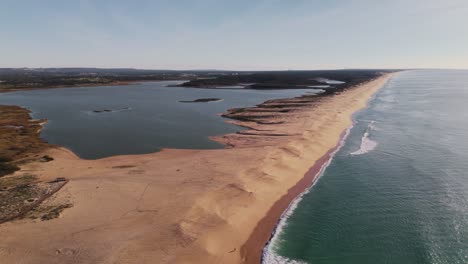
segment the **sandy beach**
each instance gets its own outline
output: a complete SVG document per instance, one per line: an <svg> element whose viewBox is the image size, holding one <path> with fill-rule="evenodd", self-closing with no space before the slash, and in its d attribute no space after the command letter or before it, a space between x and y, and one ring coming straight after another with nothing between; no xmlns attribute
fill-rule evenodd
<svg viewBox="0 0 468 264"><path fill-rule="evenodd" d="M333 96L322 97L306 107L302 107L275 117L275 125L230 121L251 128L241 133L225 135L213 139L231 147L225 149L209 150L190 150L166 149L153 154L117 156L96 160L82 160L66 148L52 148L43 154L53 157L53 161L42 163L37 162L24 165L16 174L33 173L45 182L63 176L70 181L58 192L44 202L42 206L68 203L74 206L63 211L59 218L46 221L25 219L0 224L0 260L4 263L259 263L262 250L281 214L295 197L312 183L322 163L328 159L328 155L337 145L343 132L352 125L352 114L365 107L368 100L392 75L386 74L376 79Z"/></svg>

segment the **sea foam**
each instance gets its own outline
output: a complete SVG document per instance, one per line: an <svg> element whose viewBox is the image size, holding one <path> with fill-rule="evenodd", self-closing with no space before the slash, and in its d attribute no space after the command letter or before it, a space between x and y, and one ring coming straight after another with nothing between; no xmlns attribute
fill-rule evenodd
<svg viewBox="0 0 468 264"><path fill-rule="evenodd" d="M361 140L361 144L359 149L349 154L354 155L360 155L365 154L373 150L377 147L378 143L375 141L374 141L369 138L370 132L370 131L375 130L374 123L376 122L372 121L371 122L365 132Z"/></svg>

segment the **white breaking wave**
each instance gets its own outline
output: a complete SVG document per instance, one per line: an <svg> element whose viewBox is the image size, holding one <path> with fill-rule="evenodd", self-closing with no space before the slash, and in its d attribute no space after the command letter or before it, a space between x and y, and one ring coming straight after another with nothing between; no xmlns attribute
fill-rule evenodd
<svg viewBox="0 0 468 264"><path fill-rule="evenodd" d="M279 246L281 241L279 236L287 225L287 221L302 200L303 196L308 193L315 184L316 184L323 174L325 170L330 164L334 156L341 148L344 144L346 139L347 138L352 127L349 127L346 131L337 148L333 152L329 154L330 158L322 165L313 184L293 200L288 207L283 213L280 218L274 230L273 230L271 238L263 250L262 255L262 264L301 264L306 263L300 261L288 259L275 253L275 251Z"/></svg>
<svg viewBox="0 0 468 264"><path fill-rule="evenodd" d="M377 147L378 143L377 142L370 139L369 137L370 131L375 129L374 125L372 125L376 122L372 121L369 125L361 140L361 144L359 149L349 154L354 155L360 155L365 154L373 150Z"/></svg>

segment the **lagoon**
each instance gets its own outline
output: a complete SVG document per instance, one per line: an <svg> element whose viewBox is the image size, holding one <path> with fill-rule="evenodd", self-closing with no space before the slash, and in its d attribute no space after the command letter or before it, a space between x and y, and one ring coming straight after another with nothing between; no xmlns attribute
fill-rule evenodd
<svg viewBox="0 0 468 264"><path fill-rule="evenodd" d="M289 89L282 90L210 89L168 87L182 82L180 81L161 81L127 85L91 87L63 88L12 92L0 94L0 105L18 105L30 109L32 117L38 119L44 118L48 120L41 134L42 138L50 143L66 147L82 158L87 159L97 159L115 155L152 153L165 148L207 149L223 148L223 145L209 139L209 137L238 131L242 128L228 123L219 115L230 108L254 106L267 100L293 97L319 90ZM221 98L221 101L194 103L183 103L179 101L192 101L201 98Z"/></svg>

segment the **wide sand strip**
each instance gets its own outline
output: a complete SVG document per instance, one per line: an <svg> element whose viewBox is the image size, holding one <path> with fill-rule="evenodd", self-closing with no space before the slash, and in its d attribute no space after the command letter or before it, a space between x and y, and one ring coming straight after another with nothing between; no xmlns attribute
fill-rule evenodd
<svg viewBox="0 0 468 264"><path fill-rule="evenodd" d="M341 133L352 124L351 115L358 110L364 108L369 98L390 78L390 73L362 85L347 90L337 95L322 98L310 106L286 113L278 119L288 121L265 127L261 125L251 125L256 133L269 132L258 136L253 133L227 135L216 139L238 147L216 150L184 150L166 149L157 153L141 155L118 156L97 160L81 160L66 148L50 149L47 154L54 158L52 162L27 164L18 173L32 173L44 180L65 177L70 180L59 192L45 202L50 204L71 203L73 207L65 210L59 218L46 221L26 219L0 224L0 263L13 263L227 263L256 262L259 258L245 256L259 256L265 241L265 237L259 237L260 242L251 248L241 248L248 241L256 240L251 235L260 221L264 219L272 206L302 179L312 165L338 143Z"/></svg>

